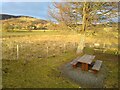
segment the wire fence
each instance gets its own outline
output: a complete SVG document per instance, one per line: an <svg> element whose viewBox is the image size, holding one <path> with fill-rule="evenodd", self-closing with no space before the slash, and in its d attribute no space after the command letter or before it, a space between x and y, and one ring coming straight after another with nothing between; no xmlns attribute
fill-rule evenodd
<svg viewBox="0 0 120 90"><path fill-rule="evenodd" d="M43 58L53 56L61 55L63 53L67 53L65 52L76 50L78 45L76 42L64 42L66 43L60 42L49 42L45 41L47 42L43 42L29 43L22 43L6 42L8 43L4 42L3 41L2 54L2 58L5 59L10 60L25 59L29 59L27 60L34 59Z"/></svg>
<svg viewBox="0 0 120 90"><path fill-rule="evenodd" d="M66 40L66 41L59 40L53 41L46 40L42 41L36 40L37 41L32 41L29 39L24 40L20 39L21 40L17 39L15 40L17 41L10 39L6 39L4 40L3 38L2 47L2 59L12 60L25 59L25 60L28 59L28 60L33 59L45 58L48 57L60 55L67 52L72 51L76 51L79 43L80 42L71 40L71 42ZM115 48L119 46L115 44L108 45L105 43L101 44L97 43L85 43L85 47L87 47L94 48L95 52L96 50L100 51L100 50L104 53L108 52L110 50L115 49L113 53L115 54L119 54L118 50L119 49Z"/></svg>

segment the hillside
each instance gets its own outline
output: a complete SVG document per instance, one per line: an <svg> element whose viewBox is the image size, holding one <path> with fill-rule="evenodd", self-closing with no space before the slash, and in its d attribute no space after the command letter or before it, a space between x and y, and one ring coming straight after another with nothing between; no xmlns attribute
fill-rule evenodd
<svg viewBox="0 0 120 90"><path fill-rule="evenodd" d="M0 20L4 20L14 18L26 17L30 18L28 17L32 18L34 17L26 16L18 16L6 14L0 14Z"/></svg>
<svg viewBox="0 0 120 90"><path fill-rule="evenodd" d="M16 29L20 29L24 30L27 29L31 30L42 29L47 29L47 26L49 22L50 21L35 18L34 17L26 16L16 16L12 15L0 14L2 15L2 19L1 19L3 26L3 30L6 29L4 30Z"/></svg>
<svg viewBox="0 0 120 90"><path fill-rule="evenodd" d="M5 14L0 14L0 20L3 20L13 18L18 18L22 16L17 16Z"/></svg>

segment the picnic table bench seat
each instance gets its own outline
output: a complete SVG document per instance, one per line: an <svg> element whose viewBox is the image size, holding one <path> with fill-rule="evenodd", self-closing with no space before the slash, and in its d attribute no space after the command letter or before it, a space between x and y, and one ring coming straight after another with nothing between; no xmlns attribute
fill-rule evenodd
<svg viewBox="0 0 120 90"><path fill-rule="evenodd" d="M102 63L102 61L101 60L97 60L93 66L92 69L95 73L100 70Z"/></svg>

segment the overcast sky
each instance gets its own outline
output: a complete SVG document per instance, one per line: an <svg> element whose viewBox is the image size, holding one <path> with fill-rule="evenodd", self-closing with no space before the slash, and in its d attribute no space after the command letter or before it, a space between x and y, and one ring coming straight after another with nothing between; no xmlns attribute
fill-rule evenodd
<svg viewBox="0 0 120 90"><path fill-rule="evenodd" d="M3 2L4 3L0 4L0 7L2 7L2 12L0 12L1 13L6 14L17 15L21 15L30 16L43 19L47 19L48 17L47 13L48 11L48 5L52 3L50 2Z"/></svg>

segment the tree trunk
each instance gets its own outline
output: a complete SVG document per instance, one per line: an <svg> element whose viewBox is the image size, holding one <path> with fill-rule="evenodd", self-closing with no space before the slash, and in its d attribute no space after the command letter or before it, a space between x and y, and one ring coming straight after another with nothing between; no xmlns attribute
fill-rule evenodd
<svg viewBox="0 0 120 90"><path fill-rule="evenodd" d="M82 27L82 32L80 36L80 42L78 46L76 54L77 53L78 54L83 53L83 50L85 46L85 33L88 21L87 23L88 18L87 20L88 16L88 14L87 10L89 5L86 1L84 4L83 10L83 14Z"/></svg>
<svg viewBox="0 0 120 90"><path fill-rule="evenodd" d="M80 35L80 43L78 45L76 53L78 54L83 53L83 50L85 46L85 34L86 33Z"/></svg>

